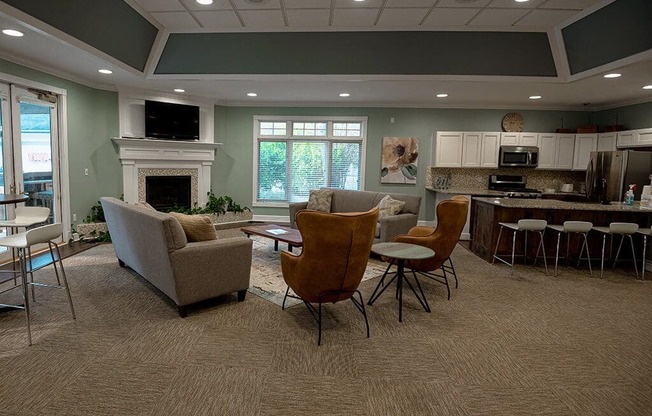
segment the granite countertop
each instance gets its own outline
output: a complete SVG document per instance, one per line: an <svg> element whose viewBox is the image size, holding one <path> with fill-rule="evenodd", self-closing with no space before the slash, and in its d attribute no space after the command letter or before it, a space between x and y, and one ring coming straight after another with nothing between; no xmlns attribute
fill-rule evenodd
<svg viewBox="0 0 652 416"><path fill-rule="evenodd" d="M629 212L644 213L652 214L652 209L644 209L640 207L640 202L636 201L633 207L629 206L624 206L621 202L604 205L597 203L571 202L552 199L524 199L480 197L473 199L479 202L483 202L508 208L533 209L577 210L600 211Z"/></svg>

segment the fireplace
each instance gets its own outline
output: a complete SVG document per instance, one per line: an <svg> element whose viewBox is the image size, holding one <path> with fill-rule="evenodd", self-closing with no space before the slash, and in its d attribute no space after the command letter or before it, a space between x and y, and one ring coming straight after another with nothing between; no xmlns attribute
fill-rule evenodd
<svg viewBox="0 0 652 416"><path fill-rule="evenodd" d="M190 208L192 200L191 197L191 176L146 176L145 181L145 201L161 212L175 207Z"/></svg>

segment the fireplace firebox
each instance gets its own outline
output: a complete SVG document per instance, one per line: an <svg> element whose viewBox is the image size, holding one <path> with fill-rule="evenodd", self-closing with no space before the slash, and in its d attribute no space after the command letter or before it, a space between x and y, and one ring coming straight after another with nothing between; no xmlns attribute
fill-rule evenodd
<svg viewBox="0 0 652 416"><path fill-rule="evenodd" d="M147 176L145 179L146 202L153 206L156 210L163 211L177 207L186 209L191 207L191 176Z"/></svg>

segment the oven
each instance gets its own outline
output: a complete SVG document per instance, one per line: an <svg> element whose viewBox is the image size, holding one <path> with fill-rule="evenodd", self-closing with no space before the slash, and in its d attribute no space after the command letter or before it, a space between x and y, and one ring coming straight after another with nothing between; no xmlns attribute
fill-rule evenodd
<svg viewBox="0 0 652 416"><path fill-rule="evenodd" d="M499 154L499 167L537 167L538 163L538 155L539 151L538 147L530 146L501 146Z"/></svg>

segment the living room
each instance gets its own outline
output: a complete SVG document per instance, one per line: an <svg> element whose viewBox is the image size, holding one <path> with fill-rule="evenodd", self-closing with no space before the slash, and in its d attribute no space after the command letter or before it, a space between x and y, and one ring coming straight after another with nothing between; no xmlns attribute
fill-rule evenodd
<svg viewBox="0 0 652 416"><path fill-rule="evenodd" d="M368 309L372 337L364 338L364 325L353 306L328 305L323 346L315 346L316 330L310 314L299 306L286 309L250 294L243 303L230 295L182 320L152 285L119 265L108 244L96 251L89 251L64 259L78 313L76 323L70 319L62 296L37 292L34 346L26 347L22 313L0 313L0 366L9 376L1 383L5 402L0 414L113 414L117 413L248 414L339 414L344 413L387 414L645 414L651 402L649 286L616 268L602 281L590 278L586 270L569 267L559 277L545 276L539 266L524 266L511 278L505 267L490 265L459 246L454 253L461 283L449 302L441 285L423 285L433 311L426 314L406 291L405 319L399 324L395 299L387 295ZM362 190L420 196L419 225L432 225L436 217L436 197L426 189L434 133L441 131L502 131L501 122L507 112L518 112L524 120L523 131L548 132L585 126L624 126L627 130L652 128L652 97L649 90L622 80L650 70L650 50L636 54L636 62L615 59L583 75L572 76L568 70L549 79L513 77L510 81L475 75L340 75L319 79L299 74L222 76L156 75L153 63L141 71L20 9L17 1L0 2L1 23L47 39L41 60L19 54L14 40L0 39L0 82L56 94L62 140L58 149L60 199L56 214L66 233L83 220L100 198L125 195L124 166L115 138L139 136L127 120L145 123L141 107L146 99L192 105L202 108L202 142L217 143L206 184L216 195L230 195L236 202L252 209L255 220L289 224L289 208L256 202L256 117L282 118L365 119ZM345 5L340 1L311 1L312 7L288 0L256 6L239 1L216 2L215 17L236 5L243 19L276 7L307 16L330 10L335 21L348 9L365 8L364 16L377 15L381 8L404 16L441 9L511 14L515 8L503 1L493 10L488 0L461 7L460 2L414 1L404 8L397 1L377 1L365 6ZM410 184L384 183L381 176L383 137L418 137L420 155L416 180ZM123 3L154 21L192 10L204 17L198 5L177 1L128 1ZM52 55L67 55L69 47L76 50L79 67L101 63L112 68L114 75L88 76L51 64ZM571 10L555 6L543 12L568 16L563 23L586 16L614 2L577 0ZM397 91L427 90L419 100L384 99L365 94L393 80ZM231 81L223 96L199 93ZM261 87L281 80L281 88L264 96ZM362 282L361 291L368 300L376 281ZM601 74L622 69L622 79L603 79ZM469 94L459 103L454 92L461 83ZM323 83L324 88L308 98L309 83ZM515 89L524 98L504 103L501 88L507 98ZM355 30L356 12L340 27ZM527 11L541 11L547 1L534 2ZM590 80L592 87L577 92L573 86ZM552 99L564 88L573 90L557 102ZM386 33L406 25L373 27ZM528 100L535 91L545 99ZM339 92L351 91L352 97L338 97ZM185 88L189 93L174 92L171 87ZM450 97L435 98L438 92L448 92ZM257 89L258 98L244 95ZM153 59L160 57L163 41ZM494 86L481 89L484 81Z"/></svg>

